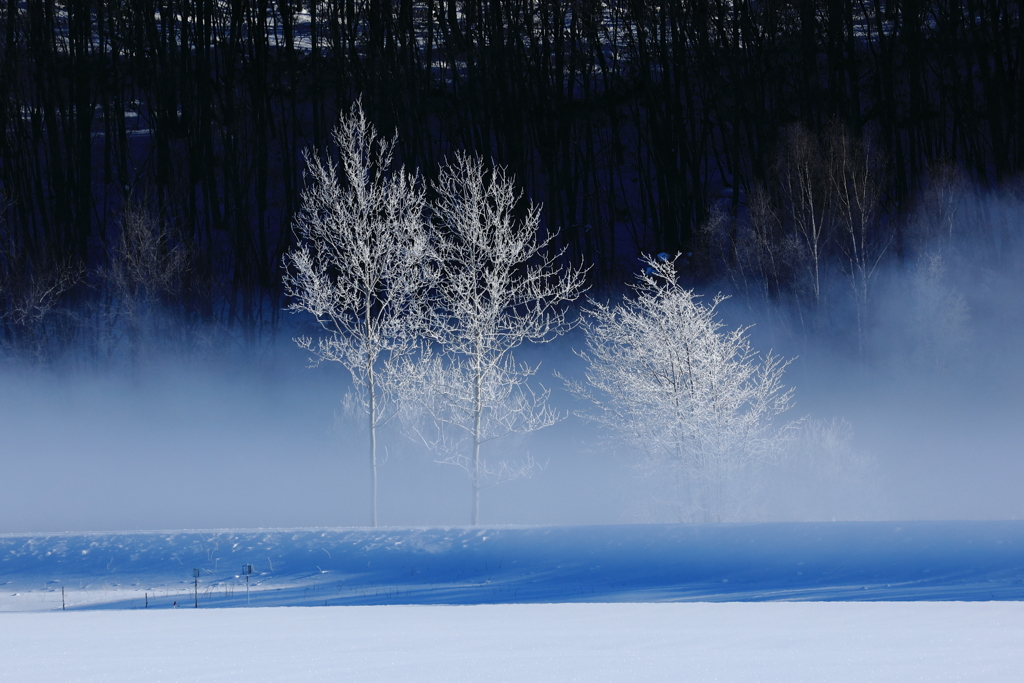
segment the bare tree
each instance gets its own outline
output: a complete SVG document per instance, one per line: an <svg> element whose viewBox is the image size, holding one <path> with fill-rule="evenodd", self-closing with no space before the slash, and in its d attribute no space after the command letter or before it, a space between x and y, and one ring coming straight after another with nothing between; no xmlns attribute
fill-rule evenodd
<svg viewBox="0 0 1024 683"><path fill-rule="evenodd" d="M183 244L173 244L165 227L157 217L153 216L146 202L127 199L121 210L118 237L114 247L109 268L102 272L109 287L112 301L106 308L106 326L114 339L122 335L127 338L127 344L133 370L137 371L146 337L166 336L167 330L157 330L164 306L181 292L182 278L189 267L190 254ZM117 344L111 343L111 352Z"/></svg>
<svg viewBox="0 0 1024 683"><path fill-rule="evenodd" d="M530 432L553 424L559 418L547 403L547 390L534 391L527 382L537 368L517 361L512 352L526 342L547 343L572 327L562 303L576 299L584 290L584 269L560 265L563 255L552 250L553 235L539 236L540 207L524 203L513 179L500 167L488 169L481 159L460 154L440 171L434 208L438 273L430 337L435 347L420 363L421 404L426 407L431 434L425 441L438 450L439 461L460 466L469 473L472 483L472 524L478 524L480 491L486 482L523 476L532 468L533 462L489 462L480 454L483 445L510 434Z"/></svg>
<svg viewBox="0 0 1024 683"><path fill-rule="evenodd" d="M917 207L916 220L912 226L912 235L915 239L914 248L940 249L954 245L955 239L962 230L960 223L964 220L962 203L967 189L967 183L961 169L949 163L935 163L929 168L927 183Z"/></svg>
<svg viewBox="0 0 1024 683"><path fill-rule="evenodd" d="M586 325L587 349L579 354L588 364L585 382L567 381L569 391L592 402L598 412L582 414L607 428L640 454L640 471L676 483L676 503L680 518L716 522L732 517L742 501L736 484L752 468L775 459L793 424L777 425L776 418L790 408L792 389L785 388L781 379L789 362L771 354L757 356L743 327L727 332L716 318L721 294L706 305L676 281L675 260L647 258L647 269L634 287L635 297L614 305L594 303Z"/></svg>
<svg viewBox="0 0 1024 683"><path fill-rule="evenodd" d="M58 264L47 264L43 267L26 268L6 282L0 277L0 295L5 301L4 310L0 309L0 319L8 328L9 336L6 340L0 339L0 343L14 354L21 354L33 360L43 360L68 343L77 324L61 305L61 298L81 282L83 270L75 261L66 260Z"/></svg>
<svg viewBox="0 0 1024 683"><path fill-rule="evenodd" d="M429 286L429 245L424 216L425 196L418 179L396 164L394 157L397 136L389 141L379 138L357 101L342 117L332 136L339 149L340 164L319 157L315 151L305 153L309 183L302 196L302 206L293 223L299 244L285 256L284 288L292 301L289 310L311 312L327 334L317 339L302 337L295 340L299 346L312 352L314 365L324 361L340 362L349 372L366 420L372 481L371 500L373 525L377 526L377 431L395 415L395 393L401 384L396 373L402 361L416 348L425 310L424 296Z"/></svg>
<svg viewBox="0 0 1024 683"><path fill-rule="evenodd" d="M880 262L893 239L880 234L877 222L883 188L883 167L870 145L852 138L844 128L836 126L830 132L828 140L827 180L830 186L839 236L838 242L843 255L841 267L850 285L855 307L859 351L863 352L866 330L871 284Z"/></svg>
<svg viewBox="0 0 1024 683"><path fill-rule="evenodd" d="M727 273L735 288L748 299L762 298L769 306L780 301L785 293L792 293L797 278L794 274L803 268L804 248L800 237L785 232L777 204L763 185L755 184L749 196L747 216L733 221L719 207L713 210L699 232L704 251L713 259L716 271Z"/></svg>
<svg viewBox="0 0 1024 683"><path fill-rule="evenodd" d="M15 239L14 231L6 222L4 214L8 204L7 198L0 194L0 348L14 355L23 355L34 360L42 360L61 346L62 327L74 328L61 305L62 297L81 283L84 270L79 262L72 259L50 260L51 253L27 251L23 244Z"/></svg>
<svg viewBox="0 0 1024 683"><path fill-rule="evenodd" d="M788 130L778 161L778 171L786 212L801 246L805 252L807 274L810 280L813 302L815 306L821 304L823 271L833 230L832 213L832 194L820 145L814 134L798 124Z"/></svg>

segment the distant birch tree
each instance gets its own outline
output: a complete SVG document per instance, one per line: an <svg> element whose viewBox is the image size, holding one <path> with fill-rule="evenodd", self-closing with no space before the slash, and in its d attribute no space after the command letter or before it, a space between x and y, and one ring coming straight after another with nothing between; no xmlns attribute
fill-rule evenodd
<svg viewBox="0 0 1024 683"><path fill-rule="evenodd" d="M511 434L532 432L555 423L559 417L548 404L548 390L535 391L527 382L538 368L516 361L513 352L525 342L547 343L572 327L562 304L577 298L585 289L583 269L560 265L563 255L552 248L554 235L540 236L540 206L524 204L513 179L501 167L487 168L481 159L457 153L453 162L441 168L433 205L437 275L430 338L434 349L421 359L418 369L421 403L429 420L420 433L443 462L465 468L472 481L472 524L478 524L480 493L485 484L526 475L534 464L528 457L519 462L487 460L480 451L485 444Z"/></svg>
<svg viewBox="0 0 1024 683"><path fill-rule="evenodd" d="M858 349L863 354L866 335L872 282L877 272L879 264L894 238L891 229L884 235L878 218L883 194L884 164L871 145L854 138L842 127L836 126L830 132L829 139L827 179L830 184L839 236L838 241L842 256L839 263L850 284L856 317Z"/></svg>
<svg viewBox="0 0 1024 683"><path fill-rule="evenodd" d="M342 364L350 372L358 402L365 415L372 480L372 525L377 526L377 432L396 414L396 392L401 385L396 374L402 361L417 347L425 311L425 294L429 287L429 242L424 215L425 197L419 179L394 162L397 138L382 140L363 112L358 100L332 133L341 157L338 165L310 150L305 153L309 182L293 225L298 245L285 256L284 288L291 301L289 310L313 313L326 334L318 339L302 337L295 340L299 346L312 352L314 365L326 360Z"/></svg>
<svg viewBox="0 0 1024 683"><path fill-rule="evenodd" d="M127 198L121 210L118 237L113 246L109 267L102 272L111 294L109 303L105 307L107 328L110 337L109 352L113 353L118 338L123 336L129 355L133 372L138 372L145 346L156 339L170 340L175 329L180 329L182 321L172 319L167 322L161 320L169 311L167 306L181 295L184 285L183 280L190 266L191 256L186 246L173 238L166 226L152 212L147 202Z"/></svg>
<svg viewBox="0 0 1024 683"><path fill-rule="evenodd" d="M826 165L819 142L814 134L799 124L788 130L777 164L778 177L781 187L784 210L792 226L796 240L804 252L803 259L811 290L813 307L821 305L823 272L834 230L832 205L833 199Z"/></svg>
<svg viewBox="0 0 1024 683"><path fill-rule="evenodd" d="M569 390L594 404L597 412L583 414L606 427L639 453L642 472L674 482L680 518L712 522L727 520L739 504L736 484L747 471L776 457L791 425L779 425L775 419L790 408L792 392L781 383L788 362L770 353L762 357L756 354L743 327L727 332L716 318L722 295L704 305L694 293L677 284L673 258L646 259L647 268L634 287L635 297L614 305L595 303L585 324L588 346L580 355L588 364L584 382L567 381Z"/></svg>

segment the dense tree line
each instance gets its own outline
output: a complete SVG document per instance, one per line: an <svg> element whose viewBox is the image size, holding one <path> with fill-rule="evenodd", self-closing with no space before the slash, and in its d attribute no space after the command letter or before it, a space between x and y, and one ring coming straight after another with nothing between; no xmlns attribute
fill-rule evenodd
<svg viewBox="0 0 1024 683"><path fill-rule="evenodd" d="M735 266L738 256L714 259L700 229L712 220L736 223L768 207L789 207L777 229L793 233L798 214L780 168L793 170L798 129L827 148L830 140L849 139L848 150L870 149L877 190L871 212L843 223L853 237L831 251L863 281L872 255L848 256L852 245L871 249L877 224L892 234L882 242L899 255L907 248L902 219L934 168L957 167L984 188L997 185L1021 172L1024 156L1019 4L1008 0L715 0L647 2L636 0L121 0L7 0L0 8L0 167L0 310L4 345L38 353L82 343L99 357L131 347L145 311L174 311L179 333L213 322L233 327L248 341L275 325L283 304L280 258L294 242L290 225L304 188L302 149L327 147L338 113L359 96L380 130L401 132L398 154L408 168L438 169L443 159L463 149L505 165L533 200L544 204L542 226L558 232L570 257L591 263L597 283L621 283L642 250L693 252L706 277ZM785 276L771 277L769 261L758 260L762 281L784 290ZM759 230L769 252L786 241L770 230ZM857 190L855 174L843 176L847 191Z"/></svg>

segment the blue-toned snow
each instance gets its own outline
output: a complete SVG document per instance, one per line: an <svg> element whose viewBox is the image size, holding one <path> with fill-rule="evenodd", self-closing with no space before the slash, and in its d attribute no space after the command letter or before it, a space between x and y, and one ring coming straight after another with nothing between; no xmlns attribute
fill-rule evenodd
<svg viewBox="0 0 1024 683"><path fill-rule="evenodd" d="M564 683L575 681L590 683L1018 683L1024 670L1024 605L1016 602L944 602L588 603L479 605L461 606L407 605L304 608L274 607L243 610L99 610L0 614L0 683L152 683L269 681L276 683Z"/></svg>
<svg viewBox="0 0 1024 683"><path fill-rule="evenodd" d="M62 595L68 608L142 608L193 607L195 599L193 569L199 569L198 598L199 608L245 606L247 601L242 565L253 564L248 604L256 606L590 602L737 601L815 600L819 601L1024 600L1024 522L957 522L872 522L669 525L548 526L544 527L238 530L0 535L0 611L60 610Z"/></svg>

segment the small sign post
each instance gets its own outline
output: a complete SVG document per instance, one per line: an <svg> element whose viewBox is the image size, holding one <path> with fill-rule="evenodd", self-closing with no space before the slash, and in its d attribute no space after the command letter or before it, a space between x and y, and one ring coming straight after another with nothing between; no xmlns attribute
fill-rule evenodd
<svg viewBox="0 0 1024 683"><path fill-rule="evenodd" d="M198 608L198 578L200 575L200 568L194 568L193 571L195 591L195 608Z"/></svg>
<svg viewBox="0 0 1024 683"><path fill-rule="evenodd" d="M242 567L242 572L245 576L246 580L247 605L249 605L249 577L253 571L253 566L250 564L243 564Z"/></svg>

